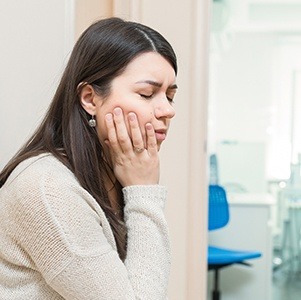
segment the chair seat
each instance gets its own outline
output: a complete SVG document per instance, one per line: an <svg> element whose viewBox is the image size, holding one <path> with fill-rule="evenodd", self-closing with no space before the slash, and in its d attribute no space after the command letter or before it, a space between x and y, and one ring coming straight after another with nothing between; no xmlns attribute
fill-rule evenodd
<svg viewBox="0 0 301 300"><path fill-rule="evenodd" d="M261 253L257 251L240 251L229 249L210 246L208 248L208 264L211 265L226 265L236 263L241 263L245 260L257 258L261 256Z"/></svg>

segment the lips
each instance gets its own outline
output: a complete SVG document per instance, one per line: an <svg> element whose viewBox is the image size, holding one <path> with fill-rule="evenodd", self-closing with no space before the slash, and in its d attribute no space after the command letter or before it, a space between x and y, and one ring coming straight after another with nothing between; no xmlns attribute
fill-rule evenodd
<svg viewBox="0 0 301 300"><path fill-rule="evenodd" d="M163 129L161 131L161 129L159 130L155 130L155 133L157 141L164 141L166 139L167 131Z"/></svg>

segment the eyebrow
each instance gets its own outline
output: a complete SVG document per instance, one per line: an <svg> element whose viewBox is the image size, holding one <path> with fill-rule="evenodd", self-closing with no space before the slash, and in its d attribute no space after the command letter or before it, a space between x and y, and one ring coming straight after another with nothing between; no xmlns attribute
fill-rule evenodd
<svg viewBox="0 0 301 300"><path fill-rule="evenodd" d="M147 80L144 80L136 82L136 84L139 83L137 84L141 83L144 83L158 87L162 87L162 83L156 82L157 81ZM167 88L170 89L176 89L179 87L175 84L171 85Z"/></svg>

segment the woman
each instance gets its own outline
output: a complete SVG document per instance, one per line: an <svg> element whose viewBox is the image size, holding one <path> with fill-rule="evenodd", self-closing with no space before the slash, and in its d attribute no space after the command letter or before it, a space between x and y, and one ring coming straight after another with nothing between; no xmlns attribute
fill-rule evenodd
<svg viewBox="0 0 301 300"><path fill-rule="evenodd" d="M168 233L163 211L166 195L165 188L159 185L159 164L158 151L166 136L170 121L175 114L172 103L177 87L175 82L177 70L176 57L169 43L157 32L143 25L114 18L97 21L85 31L76 44L44 121L26 144L4 169L0 175L0 294L5 299L162 299L166 299L170 259Z"/></svg>

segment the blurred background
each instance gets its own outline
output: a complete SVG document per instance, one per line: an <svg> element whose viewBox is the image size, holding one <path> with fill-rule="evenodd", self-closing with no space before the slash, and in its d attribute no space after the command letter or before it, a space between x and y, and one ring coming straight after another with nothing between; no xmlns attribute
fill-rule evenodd
<svg viewBox="0 0 301 300"><path fill-rule="evenodd" d="M226 188L234 217L236 212L241 209L240 216L236 219L238 226L243 224L242 218L248 218L249 227L240 227L240 239L244 245L262 250L263 258L255 263L253 275L240 284L246 284L251 296L243 294L243 288L234 288L224 281L224 299L299 299L301 290L300 276L301 176L301 14L301 0L214 0L212 6L210 53L210 66L208 118L209 155L211 164L211 182L217 182ZM229 276L236 278L244 275L236 271L227 271ZM258 281L260 275L262 284L256 283L255 275ZM265 264L264 268L260 268L259 264ZM262 212L266 213L265 217L260 216ZM248 215L244 215L242 211L247 211ZM220 240L225 236L214 239Z"/></svg>

